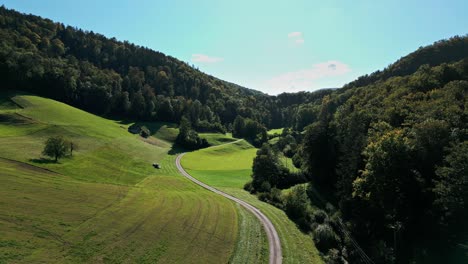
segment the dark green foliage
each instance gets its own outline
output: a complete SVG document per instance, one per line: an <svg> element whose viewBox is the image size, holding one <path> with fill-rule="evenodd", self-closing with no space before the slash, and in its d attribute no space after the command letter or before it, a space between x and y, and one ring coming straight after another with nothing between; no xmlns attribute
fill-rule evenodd
<svg viewBox="0 0 468 264"><path fill-rule="evenodd" d="M297 168L301 168L302 166L302 151L300 147L297 152L293 155L292 159L293 165Z"/></svg>
<svg viewBox="0 0 468 264"><path fill-rule="evenodd" d="M55 162L56 162L61 158L65 156L69 153L69 149L71 152L70 146L73 146L70 144L71 143L66 141L63 137L59 136L55 136L47 139L45 143L44 149L42 153L44 155L54 158Z"/></svg>
<svg viewBox="0 0 468 264"><path fill-rule="evenodd" d="M140 134L139 132L140 136L141 136L145 138L149 137L151 134L150 130L145 126L142 126L140 129Z"/></svg>
<svg viewBox="0 0 468 264"><path fill-rule="evenodd" d="M299 185L294 187L293 187L291 191L284 197L284 209L287 215L292 219L304 230L308 230L310 223L310 215L308 206L309 202L306 192L306 187Z"/></svg>
<svg viewBox="0 0 468 264"><path fill-rule="evenodd" d="M346 85L345 88L365 86L373 83L379 80L385 80L397 76L405 76L413 73L420 68L421 65L426 64L429 66L434 66L446 63L452 63L468 57L468 49L466 49L468 42L468 38L464 37L456 36L447 40L443 40L436 42L432 45L425 47L421 47L416 51L400 59L396 62L390 65L382 71L377 71L369 75L365 75ZM447 77L449 77L451 73L446 73Z"/></svg>
<svg viewBox="0 0 468 264"><path fill-rule="evenodd" d="M257 151L257 155L254 159L253 164L253 172L252 177L253 179L251 183L245 186L245 189L251 192L270 192L271 188L285 189L300 183L305 183L307 179L304 173L300 171L298 172L291 172L281 164L278 158L278 154L266 143Z"/></svg>
<svg viewBox="0 0 468 264"><path fill-rule="evenodd" d="M245 184L243 188L245 190L249 192L250 193L256 192L255 191L254 187L253 189L252 181L250 181L246 183Z"/></svg>
<svg viewBox="0 0 468 264"><path fill-rule="evenodd" d="M328 224L318 224L313 231L313 237L315 244L319 250L323 252L327 252L331 249L338 247L339 242L339 238L333 230Z"/></svg>
<svg viewBox="0 0 468 264"><path fill-rule="evenodd" d="M289 129L285 128L280 136L278 141L275 145L275 147L283 153L286 157L291 158L296 154L298 146L296 139L293 135Z"/></svg>
<svg viewBox="0 0 468 264"><path fill-rule="evenodd" d="M465 210L465 188L466 144L468 137L468 104L466 98L468 91L468 62L466 58L467 37L455 37L420 50L403 59L384 71L359 80L322 98L322 105L314 123L306 127L306 132L293 162L303 167L318 190L339 207L344 219L348 221L352 233L372 259L401 263L409 262L424 252L432 252L429 247L442 248L447 253L459 243L465 243L468 228ZM351 243L344 243L349 253L348 262L358 262L361 257ZM446 257L440 251L437 256L440 260ZM435 236L440 240L429 245Z"/></svg>
<svg viewBox="0 0 468 264"><path fill-rule="evenodd" d="M267 191L259 193L258 194L258 199L265 202L269 203L279 208L283 208L283 200L281 192L281 190L276 188L263 188L269 190ZM268 184L266 181L264 184Z"/></svg>
<svg viewBox="0 0 468 264"><path fill-rule="evenodd" d="M360 263L362 256L349 239L345 239L336 227L339 223L327 217L322 224L321 215L301 214L307 209L300 194L288 197L288 204L279 205L277 188L286 188L307 178L313 182L313 187L337 206L352 234L376 263L410 263L418 254L445 259L443 252L434 252L427 244L437 236L436 248L451 248L467 242L460 239L466 236L467 173L468 107L468 37L454 37L417 50L381 71L361 77L341 89L270 96L229 83L204 74L183 62L155 51L30 15L25 15L0 7L0 77L3 89L18 89L57 99L97 114L144 120L158 120L180 123L180 132L176 142L189 149L195 149L209 145L194 130L224 132L226 128L232 129L234 137L245 138L260 148L254 162L252 183L245 186L249 191L261 193L261 198L287 210L292 217L297 217L299 225L316 229L317 243L332 263L345 256L350 263ZM268 146L263 145L267 140L266 128L290 127L300 131L284 131L275 147L302 169L306 176L291 173L278 162L277 154Z"/></svg>
<svg viewBox="0 0 468 264"><path fill-rule="evenodd" d="M434 191L436 196L434 203L441 212L440 220L442 224L456 229L452 231L458 230L458 226L462 225L461 221L465 221L467 215L468 199L468 141L464 141L464 142L457 144L450 149L450 154L445 157L443 165L437 168L436 172L437 176L435 183ZM460 233L454 233L458 235Z"/></svg>
<svg viewBox="0 0 468 264"><path fill-rule="evenodd" d="M245 123L244 118L240 117L242 116L237 116L233 123L233 126L232 131L233 137L239 138L243 137L245 129Z"/></svg>
<svg viewBox="0 0 468 264"><path fill-rule="evenodd" d="M284 118L295 112L298 105L304 102L317 101L321 95L313 95L309 93L294 96L296 100L289 100L288 96L274 97L214 78L199 71L186 63L147 48L105 37L96 33L85 31L31 15L25 15L0 6L0 19L2 23L0 30L0 74L3 89L18 89L59 100L97 114L144 120L158 120L178 123L183 115L187 116L195 129L202 131L225 131L224 127L234 122L235 117L239 115L254 121L249 129L257 130L261 126L283 126L283 122L290 122ZM257 131L254 135L247 135L260 146L265 136Z"/></svg>
<svg viewBox="0 0 468 264"><path fill-rule="evenodd" d="M268 140L267 131L263 125L256 121L249 118L244 118L240 116L237 116L233 124L233 136L239 138L243 138L247 139L252 142L255 146L259 147Z"/></svg>
<svg viewBox="0 0 468 264"><path fill-rule="evenodd" d="M325 211L321 210L316 210L312 215L312 219L315 223L320 224L324 224L328 217L327 213Z"/></svg>
<svg viewBox="0 0 468 264"><path fill-rule="evenodd" d="M333 248L331 249L330 249L324 258L325 263L328 264L340 264L345 263L342 258L341 254L340 253L337 249ZM387 261L386 263L388 263Z"/></svg>
<svg viewBox="0 0 468 264"><path fill-rule="evenodd" d="M368 145L364 151L364 155L366 162L364 169L361 173L360 177L355 180L353 185L354 195L358 196L362 199L368 200L371 205L382 210L389 212L396 212L397 209L407 205L407 199L408 195L405 191L412 192L417 183L416 176L412 170L412 146L402 130L392 130L382 135L378 134L370 138Z"/></svg>
<svg viewBox="0 0 468 264"><path fill-rule="evenodd" d="M194 150L202 148L208 147L209 145L206 139L202 138L200 138L197 132L192 129L190 123L187 118L183 117L179 128L179 133L176 139L176 143L185 148L190 150Z"/></svg>
<svg viewBox="0 0 468 264"><path fill-rule="evenodd" d="M270 191L271 186L276 186L280 177L280 174L283 168L280 165L278 159L276 155L273 151L268 144L264 144L257 152L257 156L255 157L253 162L252 187L257 191L262 192L266 192Z"/></svg>
<svg viewBox="0 0 468 264"><path fill-rule="evenodd" d="M217 122L209 122L205 120L204 120L196 123L194 126L198 132L212 132L225 134L227 132L225 127L221 124Z"/></svg>
<svg viewBox="0 0 468 264"><path fill-rule="evenodd" d="M296 118L295 129L298 131L303 131L304 128L308 125L314 122L317 118L317 117L319 110L319 105L315 104L316 105L301 105L298 110L297 113Z"/></svg>
<svg viewBox="0 0 468 264"><path fill-rule="evenodd" d="M333 185L335 178L333 173L335 165L335 148L333 140L333 136L326 124L319 122L315 122L307 128L302 148L303 158L303 167L315 180L315 181L324 185Z"/></svg>

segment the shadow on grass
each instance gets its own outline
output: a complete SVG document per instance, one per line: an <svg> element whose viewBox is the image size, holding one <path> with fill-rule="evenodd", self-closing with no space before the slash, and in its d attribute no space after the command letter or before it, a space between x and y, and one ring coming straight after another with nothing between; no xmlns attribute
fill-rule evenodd
<svg viewBox="0 0 468 264"><path fill-rule="evenodd" d="M136 122L128 129L135 127L139 127L137 128L144 126L148 128L150 130L151 134L152 135L156 134L162 127L172 128L176 128L178 127L175 123L163 122Z"/></svg>
<svg viewBox="0 0 468 264"><path fill-rule="evenodd" d="M181 147L176 144L173 144L171 148L168 152L169 155L177 155L181 153L188 152L192 152L189 150L187 150Z"/></svg>
<svg viewBox="0 0 468 264"><path fill-rule="evenodd" d="M29 161L34 163L41 164L53 164L58 163L60 162L55 162L55 160L53 159L41 158L37 158L39 159L29 159Z"/></svg>

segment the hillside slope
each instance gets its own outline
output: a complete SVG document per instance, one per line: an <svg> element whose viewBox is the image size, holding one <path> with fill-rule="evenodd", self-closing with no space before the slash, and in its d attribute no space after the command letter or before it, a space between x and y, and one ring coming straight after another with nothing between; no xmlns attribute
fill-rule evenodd
<svg viewBox="0 0 468 264"><path fill-rule="evenodd" d="M244 184L251 180L253 157L254 159L257 150L247 142L243 140L235 143L208 148L185 154L181 161L181 163L185 170L198 180L215 188L249 203L257 208L269 218L275 227L281 240L281 244L283 252L283 263L323 263L321 257L311 238L308 234L302 232L296 225L282 210L274 206L258 200L256 196L251 194L243 189Z"/></svg>
<svg viewBox="0 0 468 264"><path fill-rule="evenodd" d="M20 89L61 101L99 115L142 120L179 122L182 116L188 117L194 127L201 131L219 131L221 126L228 127L238 115L252 119L268 127L281 127L292 125L295 121L289 117L297 112L298 105L305 103L317 103L329 91L325 90L314 93L283 94L278 96L271 96L227 82L201 72L188 64L165 54L124 41L120 41L93 32L80 29L33 15L23 14L0 6L0 77L2 81L1 89Z"/></svg>
<svg viewBox="0 0 468 264"><path fill-rule="evenodd" d="M75 263L92 262L128 262L151 263L159 262L210 263L226 263L232 258L242 261L244 252L237 252L238 240L259 232L258 223L252 222L243 210L226 200L195 186L179 175L174 165L175 156L167 154L172 146L167 142L153 137L149 145L138 136L127 132L128 125L101 118L53 100L16 92L1 95L0 106L0 190L2 194L0 205L0 262L28 263L37 262ZM74 141L77 146L72 157L64 158L55 163L41 155L45 139L53 135L61 135ZM164 167L157 171L151 166L151 162L159 162ZM241 233L238 229L239 224L245 229Z"/></svg>
<svg viewBox="0 0 468 264"><path fill-rule="evenodd" d="M431 67L446 63L453 63L468 57L468 38L466 34L465 36L455 36L445 40L441 40L425 47L421 47L417 50L401 58L384 69L375 72L368 75L361 76L356 80L345 85L345 88L364 86L369 85L379 80L384 81L392 77L410 75L417 71L420 66L426 64Z"/></svg>
<svg viewBox="0 0 468 264"><path fill-rule="evenodd" d="M414 261L418 263L438 263L445 261L452 263L463 263L467 261L466 241L468 240L466 206L468 199L467 171L468 161L464 153L468 152L468 54L457 51L468 48L467 37L448 40L426 48L404 59L405 64L412 65L418 70L403 76L382 76L366 85L341 89L324 98L315 122L307 128L298 156L302 159L302 165L314 184L339 210L357 240L374 261L385 263L405 263ZM362 253L350 242L346 247L349 253L356 249L349 257L350 262L362 261ZM440 49L446 53L435 55L437 60L411 59L421 52L430 57ZM436 66L416 65L423 62L441 64ZM451 50L452 44L459 48ZM337 228L337 233L343 232Z"/></svg>

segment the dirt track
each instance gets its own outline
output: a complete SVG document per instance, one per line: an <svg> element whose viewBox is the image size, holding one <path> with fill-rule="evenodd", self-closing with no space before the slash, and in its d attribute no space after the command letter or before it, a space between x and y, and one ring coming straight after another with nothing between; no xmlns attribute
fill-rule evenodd
<svg viewBox="0 0 468 264"><path fill-rule="evenodd" d="M255 207L244 201L230 195L208 185L196 179L189 174L185 171L180 163L181 158L186 154L184 152L177 157L176 161L176 165L181 174L193 182L201 186L206 189L223 196L239 204L248 210L256 216L260 221L264 227L266 232L269 244L269 264L282 264L282 252L281 245L279 237L275 228L269 219L259 210Z"/></svg>

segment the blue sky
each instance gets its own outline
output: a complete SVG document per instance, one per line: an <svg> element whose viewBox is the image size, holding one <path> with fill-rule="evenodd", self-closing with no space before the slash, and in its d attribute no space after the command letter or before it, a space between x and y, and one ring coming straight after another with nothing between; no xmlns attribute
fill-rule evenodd
<svg viewBox="0 0 468 264"><path fill-rule="evenodd" d="M304 90L310 91L326 87L339 87L361 75L380 69L420 47L441 39L468 33L468 1L421 1L401 0L389 1L346 0L340 1L290 0L286 1L240 0L233 1L213 0L184 1L180 0L141 0L137 1L125 0L104 1L92 0L69 1L51 0L0 0L0 4L19 11L38 15L67 24L154 49L195 65L201 70L222 79L271 94Z"/></svg>

